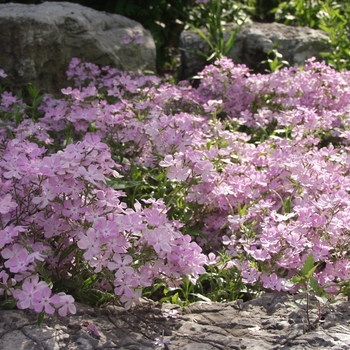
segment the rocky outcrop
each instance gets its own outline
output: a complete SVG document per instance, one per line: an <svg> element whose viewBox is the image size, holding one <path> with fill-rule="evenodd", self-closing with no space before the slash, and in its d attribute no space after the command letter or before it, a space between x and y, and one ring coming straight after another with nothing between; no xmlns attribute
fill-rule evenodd
<svg viewBox="0 0 350 350"><path fill-rule="evenodd" d="M65 2L46 2L39 5L7 4L0 4L0 66L8 75L5 84L16 90L29 82L47 92L54 93L59 93L60 89L68 86L65 73L72 57L77 57L86 61L103 66L109 65L126 71L133 70L150 70L155 72L156 53L154 40L150 34L138 23L119 15L101 12L76 4Z"/></svg>
<svg viewBox="0 0 350 350"><path fill-rule="evenodd" d="M78 303L76 315L68 317L46 316L39 328L36 322L37 313L26 310L0 310L0 349L5 350L23 349L30 350L46 349L74 350L133 349L148 350L160 348L172 350L184 349L189 350L216 350L237 349L272 350L282 349L287 350L318 349L348 350L350 346L350 309L349 302L345 300L338 305L326 306L319 310L312 308L309 315L313 330L307 330L305 303L299 296L291 296L281 293L272 293L243 304L241 300L235 302L221 303L198 302L181 309L174 305L145 302L129 311L117 306L109 305L102 308L94 308Z"/></svg>
<svg viewBox="0 0 350 350"><path fill-rule="evenodd" d="M276 23L254 23L243 25L238 33L233 46L227 56L233 60L236 64L245 64L256 73L264 73L268 66L259 63L267 59L267 53L277 45L277 50L283 55L283 59L289 62L290 65L302 65L307 58L315 57L319 60L322 60L320 53L330 51L330 46L327 42L328 38L325 32L304 27L294 27ZM202 37L196 32L192 30L186 30L182 32L180 39L181 57L181 78L185 79L194 75L203 69L207 62L205 58L197 53L199 51L207 55L209 54L209 46ZM230 25L225 27L225 33L224 37L226 42L232 31L236 29L238 25Z"/></svg>

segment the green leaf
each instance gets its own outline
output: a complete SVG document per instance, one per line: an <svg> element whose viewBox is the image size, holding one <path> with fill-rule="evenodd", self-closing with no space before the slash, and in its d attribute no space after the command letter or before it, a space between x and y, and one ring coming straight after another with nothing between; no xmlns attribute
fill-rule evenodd
<svg viewBox="0 0 350 350"><path fill-rule="evenodd" d="M209 38L199 29L192 26L191 28L195 31L204 39L211 49L212 50L214 50L214 48Z"/></svg>
<svg viewBox="0 0 350 350"><path fill-rule="evenodd" d="M172 295L171 301L173 304L177 304L179 297L179 295L177 291L173 296Z"/></svg>
<svg viewBox="0 0 350 350"><path fill-rule="evenodd" d="M94 274L96 275L94 275L90 277L85 280L81 287L82 290L86 289L94 284L98 279L98 275Z"/></svg>
<svg viewBox="0 0 350 350"><path fill-rule="evenodd" d="M69 255L75 250L77 249L77 243L73 243L73 244L69 246L65 249L64 250L61 254L59 260L58 264L59 263L60 263Z"/></svg>
<svg viewBox="0 0 350 350"><path fill-rule="evenodd" d="M3 309L7 310L11 310L15 308L17 303L17 300L13 298L7 298L6 300L2 301L1 305Z"/></svg>
<svg viewBox="0 0 350 350"><path fill-rule="evenodd" d="M230 36L227 42L226 43L224 52L223 53L225 57L228 53L229 53L233 46L237 35L246 21L247 17L246 17L239 26L235 28L235 29Z"/></svg>
<svg viewBox="0 0 350 350"><path fill-rule="evenodd" d="M307 258L300 272L301 272L302 276L306 277L309 273L314 267L314 259L313 254L310 254Z"/></svg>
<svg viewBox="0 0 350 350"><path fill-rule="evenodd" d="M108 186L114 189L118 190L122 190L124 189L137 187L142 185L144 183L141 181L122 181L116 182L110 181L109 183L108 181Z"/></svg>
<svg viewBox="0 0 350 350"><path fill-rule="evenodd" d="M37 323L39 327L43 321L45 316L45 312L43 310L42 312L38 314Z"/></svg>
<svg viewBox="0 0 350 350"><path fill-rule="evenodd" d="M297 275L295 276L290 280L294 283L292 284L298 284L303 282L303 278L301 276Z"/></svg>
<svg viewBox="0 0 350 350"><path fill-rule="evenodd" d="M322 287L321 289L320 287L317 280L313 277L311 276L309 280L309 284L312 289L315 293L317 293L321 291L322 291Z"/></svg>
<svg viewBox="0 0 350 350"><path fill-rule="evenodd" d="M291 211L291 206L292 196L290 196L284 200L283 205L285 213L285 214L289 214Z"/></svg>

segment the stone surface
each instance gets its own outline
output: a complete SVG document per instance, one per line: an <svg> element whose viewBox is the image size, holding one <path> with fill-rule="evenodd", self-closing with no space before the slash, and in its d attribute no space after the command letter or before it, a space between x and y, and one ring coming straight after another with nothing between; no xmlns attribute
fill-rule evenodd
<svg viewBox="0 0 350 350"><path fill-rule="evenodd" d="M282 349L289 350L314 349L321 350L325 349L346 350L350 349L350 303L344 299L340 304L324 307L321 311L321 322L316 323L318 313L314 308L310 313L310 320L316 329L306 332L306 312L301 298L280 293L272 293L246 303L239 301L220 304L214 303L197 302L184 308L146 301L129 312L118 306L108 305L102 308L94 308L78 303L77 314L70 317L46 316L39 328L36 323L36 314L28 310L0 310L0 349L5 350L21 349L52 350L68 350L137 349L144 350L161 348L154 342L164 336L165 342L170 341L162 348L169 349L202 350L235 349L273 350ZM177 311L177 318L172 318L168 308Z"/></svg>
<svg viewBox="0 0 350 350"><path fill-rule="evenodd" d="M16 90L29 82L47 92L54 93L59 93L60 89L68 86L65 72L72 57L76 57L103 66L109 65L126 71L139 69L155 71L156 50L152 36L138 23L119 15L101 12L76 4L65 2L46 2L39 5L27 5L11 3L5 4L0 4L0 66L8 75L5 84ZM144 42L140 45L123 43L123 37L127 35L131 36L137 33Z"/></svg>
<svg viewBox="0 0 350 350"><path fill-rule="evenodd" d="M314 56L319 60L322 60L319 52L326 52L330 50L330 46L327 42L328 38L325 32L304 27L294 27L276 23L255 23L243 25L238 33L233 46L227 56L233 60L236 64L245 64L256 73L264 73L268 66L259 64L260 62L267 59L267 54L269 50L273 49L274 44L278 44L278 51L283 55L283 59L289 62L290 65L302 65L305 60ZM194 75L203 69L207 62L205 58L195 53L199 51L209 55L209 46L199 34L192 30L186 30L181 33L180 39L181 57L181 77L184 79ZM238 25L227 25L224 37L226 42L232 31L236 29Z"/></svg>

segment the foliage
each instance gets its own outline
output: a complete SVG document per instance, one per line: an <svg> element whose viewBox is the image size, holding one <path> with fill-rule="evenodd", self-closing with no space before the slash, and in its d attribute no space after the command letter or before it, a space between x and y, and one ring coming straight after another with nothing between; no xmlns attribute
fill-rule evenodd
<svg viewBox="0 0 350 350"><path fill-rule="evenodd" d="M288 61L284 60L283 61L283 56L282 54L278 52L278 44L276 44L273 49L268 51L268 58L266 61L262 61L261 64L267 63L269 65L269 69L268 71L269 73L273 73L280 69L281 68L289 65Z"/></svg>
<svg viewBox="0 0 350 350"><path fill-rule="evenodd" d="M318 14L322 6L322 2L317 0L292 0L290 1L284 1L280 2L278 6L273 11L275 14L275 20L279 22L283 22L290 25L308 26L308 27L318 29Z"/></svg>
<svg viewBox="0 0 350 350"><path fill-rule="evenodd" d="M329 42L332 48L329 52L321 53L327 63L339 71L350 68L349 36L350 32L349 26L350 8L348 1L342 0L332 0L320 1L310 0L306 1L302 0L293 0L287 2L283 0L273 11L275 14L275 20L286 24L303 26L307 26L311 28L324 30L329 35Z"/></svg>
<svg viewBox="0 0 350 350"><path fill-rule="evenodd" d="M332 47L331 51L326 53L322 53L323 56L330 65L339 71L346 69L350 69L350 56L349 41L350 29L349 25L350 11L350 6L347 2L341 5L333 0L327 0L322 5L321 11L319 13L319 27L327 33L329 37L329 41Z"/></svg>
<svg viewBox="0 0 350 350"><path fill-rule="evenodd" d="M236 19L236 20L239 25L233 30L229 33L229 37L227 38L224 37L225 31L224 26L225 22L223 20L225 12L221 2L221 0L211 0L205 3L202 7L203 11L209 9L209 10L205 17L206 21L204 25L203 25L208 34L207 34L201 29L194 26L190 27L197 32L205 41L208 45L210 50L208 55L202 52L196 52L205 57L209 62L214 61L223 57L227 56L234 44L235 39L237 34L246 20L246 17L240 20L240 18Z"/></svg>

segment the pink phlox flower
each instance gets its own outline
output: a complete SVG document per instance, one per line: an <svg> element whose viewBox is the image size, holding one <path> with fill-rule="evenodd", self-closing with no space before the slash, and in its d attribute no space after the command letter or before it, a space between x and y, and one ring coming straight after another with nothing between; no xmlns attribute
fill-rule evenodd
<svg viewBox="0 0 350 350"><path fill-rule="evenodd" d="M15 240L13 239L18 236L20 232L25 232L27 229L25 227L21 226L8 225L10 226L6 226L4 230L0 230L0 248L2 248L7 244L11 243Z"/></svg>
<svg viewBox="0 0 350 350"><path fill-rule="evenodd" d="M22 290L18 289L13 290L13 295L16 300L17 298L17 306L20 310L21 309L33 308L33 303L34 293L38 291L35 289L33 284L28 281L24 281L22 285Z"/></svg>
<svg viewBox="0 0 350 350"><path fill-rule="evenodd" d="M116 279L117 278L123 278L124 274L133 275L135 271L131 266L129 266L133 261L132 257L130 255L126 255L122 256L121 254L115 253L113 256L112 261L108 261L107 267L112 271L117 270L115 274Z"/></svg>
<svg viewBox="0 0 350 350"><path fill-rule="evenodd" d="M319 213L315 213L311 216L310 220L310 224L311 222L312 227L322 227L326 226L327 222L328 221L326 216L325 213L323 215L317 214Z"/></svg>
<svg viewBox="0 0 350 350"><path fill-rule="evenodd" d="M271 214L270 214L273 219L277 222L287 221L292 218L296 216L298 214L291 212L293 213L288 213L287 215L283 215L279 214L275 211L272 211Z"/></svg>
<svg viewBox="0 0 350 350"><path fill-rule="evenodd" d="M41 195L42 196L40 196L35 197L32 199L33 203L38 205L39 209L43 209L49 205L56 197L56 193L54 192L54 188L44 188L44 186Z"/></svg>
<svg viewBox="0 0 350 350"><path fill-rule="evenodd" d="M108 238L106 244L108 248L111 252L118 253L125 253L130 246L130 244L123 234L118 233Z"/></svg>
<svg viewBox="0 0 350 350"><path fill-rule="evenodd" d="M168 318L178 318L179 316L179 312L175 309L164 309L163 313L162 314L163 317Z"/></svg>
<svg viewBox="0 0 350 350"><path fill-rule="evenodd" d="M340 202L340 198L339 196L337 197L333 195L322 194L318 199L317 201L314 201L314 203L318 208L323 209L331 209L337 206Z"/></svg>
<svg viewBox="0 0 350 350"><path fill-rule="evenodd" d="M220 260L220 256L216 256L215 254L211 252L211 253L208 254L207 263L205 264L209 265L213 265L217 264Z"/></svg>
<svg viewBox="0 0 350 350"><path fill-rule="evenodd" d="M61 162L61 158L58 154L54 154L49 157L44 157L42 161L40 168L39 166L39 170L43 175L52 176L58 174L62 171Z"/></svg>
<svg viewBox="0 0 350 350"><path fill-rule="evenodd" d="M2 68L1 70L0 68L0 77L5 78L7 77L7 75Z"/></svg>
<svg viewBox="0 0 350 350"><path fill-rule="evenodd" d="M156 346L159 347L163 347L170 343L170 339L168 339L164 338L164 331L163 329L162 334L160 337L156 338L154 342L152 343Z"/></svg>
<svg viewBox="0 0 350 350"><path fill-rule="evenodd" d="M152 245L156 253L159 254L162 252L170 252L171 250L171 244L169 240L171 237L170 235L170 238L166 228L164 227L160 227L162 228L156 228L152 230L146 229L143 232L144 236L150 245Z"/></svg>
<svg viewBox="0 0 350 350"><path fill-rule="evenodd" d="M5 259L9 259L15 257L17 257L20 252L22 251L23 247L23 246L17 243L3 249L2 250L0 253L3 258Z"/></svg>
<svg viewBox="0 0 350 350"><path fill-rule="evenodd" d="M113 283L116 287L113 292L117 295L124 295L127 297L132 297L134 288L138 286L139 284L139 280L135 276L125 274L122 279L119 278L115 279Z"/></svg>
<svg viewBox="0 0 350 350"><path fill-rule="evenodd" d="M132 34L126 33L123 35L122 40L123 44L125 44L127 45L134 42L135 44L140 45L144 44L145 42L145 40L141 33L137 31L132 31Z"/></svg>
<svg viewBox="0 0 350 350"><path fill-rule="evenodd" d="M244 250L251 255L254 259L263 261L268 259L271 258L271 257L268 251L264 249L259 248L255 245L253 245L248 247L246 246L245 245Z"/></svg>
<svg viewBox="0 0 350 350"><path fill-rule="evenodd" d="M314 239L313 241L312 252L315 261L321 261L326 260L329 256L329 252L333 249L331 245L326 241L319 241L318 239Z"/></svg>
<svg viewBox="0 0 350 350"><path fill-rule="evenodd" d="M82 206L83 201L79 198L75 200L65 200L63 205L62 212L63 215L72 219L73 220L77 220L81 218L83 214L86 210L86 207Z"/></svg>
<svg viewBox="0 0 350 350"><path fill-rule="evenodd" d="M140 303L140 299L142 295L142 290L140 289L135 289L137 290L133 290L131 295L127 295L125 294L121 296L120 301L122 303L123 303L126 310L129 310L133 304L133 303L138 304Z"/></svg>
<svg viewBox="0 0 350 350"><path fill-rule="evenodd" d="M184 181L188 178L190 174L190 170L188 167L184 167L184 166L182 161L178 161L175 165L172 165L168 171L168 173L167 175L169 179L177 181Z"/></svg>
<svg viewBox="0 0 350 350"><path fill-rule="evenodd" d="M265 274L263 274L260 278L263 283L264 288L280 291L285 291L289 290L289 288L286 283L287 283L287 280L283 278L280 278L274 273L269 276Z"/></svg>
<svg viewBox="0 0 350 350"><path fill-rule="evenodd" d="M79 167L77 171L74 176L76 178L81 176L86 180L91 183L97 186L98 185L98 181L105 183L106 181L106 177L104 176L102 171L99 165L98 165L90 164L87 169L84 167Z"/></svg>
<svg viewBox="0 0 350 350"><path fill-rule="evenodd" d="M91 260L93 256L94 256L100 253L101 247L100 239L99 235L93 228L89 228L86 233L80 236L80 240L76 243L80 249L86 249L86 251L83 255L83 257L87 260Z"/></svg>
<svg viewBox="0 0 350 350"><path fill-rule="evenodd" d="M120 233L119 232L116 221L112 220L108 220L104 218L100 218L94 225L94 229L98 232L101 237L106 238L116 236Z"/></svg>
<svg viewBox="0 0 350 350"><path fill-rule="evenodd" d="M160 161L159 164L161 167L169 167L175 164L176 162L173 157L172 155L166 155L163 161Z"/></svg>
<svg viewBox="0 0 350 350"><path fill-rule="evenodd" d="M32 263L34 261L34 257L30 254L28 252L25 248L23 248L15 254L4 263L5 267L9 268L10 272L18 273L19 272L23 272L27 270L28 269L28 265Z"/></svg>
<svg viewBox="0 0 350 350"><path fill-rule="evenodd" d="M167 218L165 214L167 210L160 210L157 208L151 207L153 208L146 208L143 212L144 216L145 215L148 225L156 227L162 225L166 223L167 219Z"/></svg>
<svg viewBox="0 0 350 350"><path fill-rule="evenodd" d="M54 307L51 305L57 305L60 303L61 299L59 295L55 295L51 296L52 292L50 288L46 287L41 290L34 293L33 302L33 306L35 311L39 313L45 309L45 313L49 314L53 314L55 311Z"/></svg>
<svg viewBox="0 0 350 350"><path fill-rule="evenodd" d="M139 281L140 285L144 287L148 287L152 285L153 283L153 275L154 277L153 269L150 263L148 261L145 265L140 267L139 270Z"/></svg>
<svg viewBox="0 0 350 350"><path fill-rule="evenodd" d="M245 283L252 283L256 282L261 274L262 273L258 271L254 268L251 268L247 270L241 272L242 277L242 281Z"/></svg>
<svg viewBox="0 0 350 350"><path fill-rule="evenodd" d="M95 224L97 224L104 214L104 212L103 208L95 208L92 206L88 206L86 209L85 213L85 217L88 222Z"/></svg>
<svg viewBox="0 0 350 350"><path fill-rule="evenodd" d="M16 289L13 293L14 297L19 300L18 301L17 305L20 309L33 308L33 303L34 293L40 291L44 288L48 287L47 283L43 281L39 281L39 276L35 275L26 278L22 285L22 290Z"/></svg>
<svg viewBox="0 0 350 350"><path fill-rule="evenodd" d="M0 212L1 214L5 214L9 212L13 209L17 207L18 205L16 202L12 201L12 196L9 194L7 194L1 198L0 201Z"/></svg>
<svg viewBox="0 0 350 350"><path fill-rule="evenodd" d="M111 253L110 251L101 251L101 252L94 256L90 259L89 263L92 268L94 268L94 272L97 273L101 272L103 267L108 265L108 258L110 257Z"/></svg>
<svg viewBox="0 0 350 350"><path fill-rule="evenodd" d="M205 112L210 113L215 112L221 108L223 101L221 100L208 100L204 105L203 107L205 111Z"/></svg>
<svg viewBox="0 0 350 350"><path fill-rule="evenodd" d="M194 167L194 170L199 176L200 174L204 182L211 182L217 175L216 170L215 172L214 165L209 161L205 160L201 160L196 163Z"/></svg>
<svg viewBox="0 0 350 350"><path fill-rule="evenodd" d="M57 294L60 298L60 299L59 303L55 304L58 309L58 311L59 315L63 317L68 315L69 314L76 314L76 307L74 304L75 299L70 295L65 294L67 293L62 292Z"/></svg>
<svg viewBox="0 0 350 350"><path fill-rule="evenodd" d="M305 247L309 245L308 241L302 234L298 232L293 231L285 235L285 239L290 245L292 247L298 250L302 251Z"/></svg>
<svg viewBox="0 0 350 350"><path fill-rule="evenodd" d="M2 162L0 165L1 165L8 171L3 172L3 176L8 179L16 178L17 179L21 179L23 175L23 171L24 171L23 167L21 166L17 163L12 160L13 161L6 162Z"/></svg>
<svg viewBox="0 0 350 350"><path fill-rule="evenodd" d="M21 146L24 151L29 157L30 158L34 158L39 157L47 151L45 147L43 147L39 148L39 147L36 143L30 142L27 140L26 140L22 142Z"/></svg>
<svg viewBox="0 0 350 350"><path fill-rule="evenodd" d="M122 42L127 45L128 44L130 44L133 40L132 36L126 33L127 34L124 34L122 38Z"/></svg>
<svg viewBox="0 0 350 350"><path fill-rule="evenodd" d="M134 233L139 232L143 230L145 226L143 222L143 218L141 213L139 212L130 211L126 210L126 215L123 216L121 222L122 220L123 229L132 232L130 233L136 232Z"/></svg>
<svg viewBox="0 0 350 350"><path fill-rule="evenodd" d="M97 327L94 324L90 323L89 323L86 328L86 329L88 332L90 334L95 337L95 338L100 339L101 336L99 332Z"/></svg>

